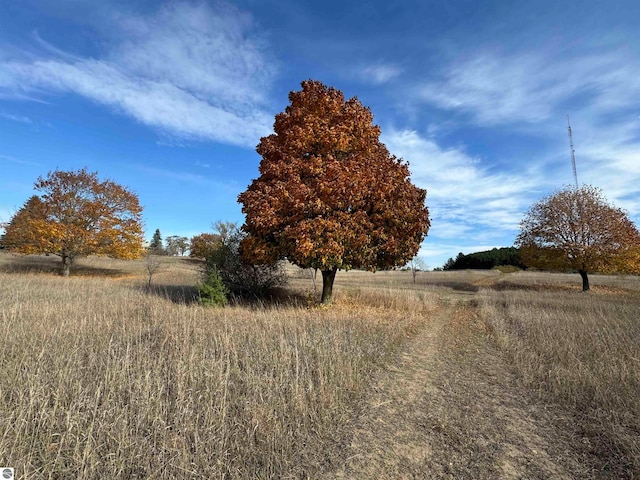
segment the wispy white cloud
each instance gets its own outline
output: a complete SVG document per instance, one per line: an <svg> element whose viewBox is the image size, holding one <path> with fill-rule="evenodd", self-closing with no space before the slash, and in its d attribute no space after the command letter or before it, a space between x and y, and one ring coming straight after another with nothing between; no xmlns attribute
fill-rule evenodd
<svg viewBox="0 0 640 480"><path fill-rule="evenodd" d="M414 183L427 190L427 202L433 222L425 245L430 248L469 253L471 244L477 245L508 246L515 238L523 215L534 202L562 186L544 158L513 172L493 171L487 161L472 157L459 148L446 149L439 146L436 141L411 130L391 131L383 136L383 140L391 152L409 161ZM619 136L617 141L611 141L604 135L597 140L590 139L580 150L578 174L580 182L599 186L612 203L627 210L637 224L640 216L640 143L624 143L626 138L618 128ZM586 131L587 138L598 133ZM566 163L568 169L569 157L566 153Z"/></svg>
<svg viewBox="0 0 640 480"><path fill-rule="evenodd" d="M617 206L625 209L635 218L636 223L640 222L640 142L630 143L607 137L607 129L594 132L597 137L586 144L581 150L578 159L578 178L580 183L587 183L600 187L607 198Z"/></svg>
<svg viewBox="0 0 640 480"><path fill-rule="evenodd" d="M82 58L71 54L60 49L48 42L47 42L41 38L37 30L34 30L31 34L31 38L35 41L36 46L47 52L55 57L71 62L81 61ZM36 52L34 60L38 57Z"/></svg>
<svg viewBox="0 0 640 480"><path fill-rule="evenodd" d="M13 163L17 164L35 166L40 166L41 164L40 163L24 160L8 155L0 154L0 161L4 161Z"/></svg>
<svg viewBox="0 0 640 480"><path fill-rule="evenodd" d="M152 16L145 17L113 12L112 16L113 38L108 39L107 53L100 58L78 58L49 45L36 34L37 44L42 46L42 55L37 60L28 55L21 59L6 60L0 63L0 95L35 96L44 92L72 92L108 106L141 122L168 134L191 139L202 139L253 147L260 137L269 132L273 116L267 113L265 93L269 88L274 70L266 52L266 47L254 31L250 18L227 4L217 3L214 8L202 3L195 4L179 2L163 6Z"/></svg>
<svg viewBox="0 0 640 480"><path fill-rule="evenodd" d="M186 172L164 169L142 165L135 165L134 168L142 173L156 177L163 177L178 181L202 185L211 184L216 183L201 175Z"/></svg>
<svg viewBox="0 0 640 480"><path fill-rule="evenodd" d="M572 115L571 120L574 142L578 181L582 184L590 184L601 188L608 199L614 204L627 210L637 224L640 224L640 121L632 109L640 107L635 99L631 98L628 106L609 112L604 112L598 107L592 105L586 106L581 110L579 115ZM567 147L566 154L566 165L569 166L569 151ZM565 146L569 144L565 134Z"/></svg>
<svg viewBox="0 0 640 480"><path fill-rule="evenodd" d="M370 65L363 67L358 71L358 77L367 82L377 85L388 83L401 75L402 69L395 65L391 64L377 63L379 64Z"/></svg>
<svg viewBox="0 0 640 480"><path fill-rule="evenodd" d="M461 149L443 149L433 140L419 135L415 130L396 131L383 135L383 139L390 151L408 161L414 183L428 190L428 201L433 217L456 222L459 230L466 224L469 229L481 226L488 227L497 232L513 229L519 223L521 213L536 191L540 189L540 180L525 170L518 174L500 172L494 173L478 159L470 156Z"/></svg>
<svg viewBox="0 0 640 480"><path fill-rule="evenodd" d="M148 176L159 178L165 178L176 182L189 183L193 185L201 186L214 187L216 191L228 193L234 197L239 193L237 185L234 185L230 182L223 182L212 179L200 174L196 174L184 171L159 168L138 164L133 166L138 171Z"/></svg>
<svg viewBox="0 0 640 480"><path fill-rule="evenodd" d="M479 126L489 133L495 128L516 132L527 132L527 141L531 148L528 164L519 159L523 172L491 173L491 160L471 158L460 150L441 150L434 141L411 132L394 132L389 145L397 144L396 151L412 162L412 169L417 180L430 191L434 217L433 235L443 238L491 233L481 241L491 244L491 237L516 231L522 212L541 197L568 182L555 175L563 164L569 174L569 151L566 133L566 114L570 113L574 135L579 181L600 187L611 202L627 210L636 224L640 219L640 106L637 100L640 96L640 66L629 49L618 43L594 48L569 51L519 50L508 54L488 49L445 65L439 78L421 83L414 93L419 102L456 114L452 130L463 125ZM439 222L448 233L437 231Z"/></svg>
<svg viewBox="0 0 640 480"><path fill-rule="evenodd" d="M442 148L433 139L423 136L412 130L390 131L381 138L392 153L409 161L413 183L427 190L427 202L432 222L428 237L422 249L424 253L432 256L453 255L460 251L468 253L479 245L508 246L512 244L524 212L544 187L544 180L525 169L518 173L494 173L486 164L468 154L461 148Z"/></svg>
<svg viewBox="0 0 640 480"><path fill-rule="evenodd" d="M9 114L4 112L0 112L0 117L19 123L32 124L33 122L30 118L26 116Z"/></svg>
<svg viewBox="0 0 640 480"><path fill-rule="evenodd" d="M259 110L240 113L226 110L221 106L214 106L206 100L201 100L193 93L181 89L170 82L150 80L125 74L107 62L88 60L73 64L69 64L52 61L41 61L30 64L11 63L5 67L14 72L18 78L27 79L42 88L63 91L71 91L96 101L110 106L121 112L131 116L142 123L165 130L174 135L195 139L207 139L240 145L253 146L260 137L269 131L267 127L270 116Z"/></svg>
<svg viewBox="0 0 640 480"><path fill-rule="evenodd" d="M574 109L597 108L602 114L629 105L629 99L640 94L640 85L636 80L640 72L640 68L632 55L622 49L605 51L576 53L570 57L561 52L557 54L537 51L502 54L498 52L483 52L460 62L454 62L445 66L441 78L421 84L417 89L417 96L426 102L441 108L469 113L478 122L489 125L518 122L535 123L545 121L562 109Z"/></svg>
<svg viewBox="0 0 640 480"><path fill-rule="evenodd" d="M50 102L43 100L39 98L34 95L28 95L21 92L15 91L16 83L13 78L3 81L2 76L2 72L0 72L0 100L18 101L22 101L31 102L42 104L49 104ZM3 93L3 88L7 89ZM1 61L0 65L2 65Z"/></svg>
<svg viewBox="0 0 640 480"><path fill-rule="evenodd" d="M272 79L273 73L272 60L266 55L266 45L254 31L251 17L231 6L218 1L212 8L203 3L192 4L182 2L164 5L155 16L148 18L119 14L117 22L122 31L124 40L108 54L108 61L132 75L154 81L170 83L199 97L205 97L214 105L253 110L255 106L265 102L266 88Z"/></svg>

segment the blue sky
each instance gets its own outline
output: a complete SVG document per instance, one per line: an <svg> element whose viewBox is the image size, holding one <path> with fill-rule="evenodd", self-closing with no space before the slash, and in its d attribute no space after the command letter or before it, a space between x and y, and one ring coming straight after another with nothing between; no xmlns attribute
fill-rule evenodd
<svg viewBox="0 0 640 480"><path fill-rule="evenodd" d="M32 193L35 179L51 170L87 168L134 190L143 204L147 238L159 227L163 235L193 235L210 230L214 220L243 222L236 198L258 174L259 157L254 150L261 136L271 133L274 115L286 108L288 93L310 77L340 89L371 108L390 152L409 161L414 183L426 189L433 224L420 252L431 268L458 254L512 245L523 214L534 201L573 181L567 133L567 113L571 116L579 181L600 187L610 201L627 210L637 225L640 216L640 3L636 1L377 1L305 1L283 0L179 1L0 0L0 221L7 221Z"/></svg>

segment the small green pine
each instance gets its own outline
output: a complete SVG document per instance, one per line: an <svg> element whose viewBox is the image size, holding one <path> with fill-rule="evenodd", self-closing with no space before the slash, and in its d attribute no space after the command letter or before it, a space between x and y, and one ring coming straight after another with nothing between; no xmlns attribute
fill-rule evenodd
<svg viewBox="0 0 640 480"><path fill-rule="evenodd" d="M225 306L228 302L227 296L229 292L227 288L223 283L221 278L217 271L213 270L207 276L203 284L198 287L199 297L200 303L204 305L217 306Z"/></svg>

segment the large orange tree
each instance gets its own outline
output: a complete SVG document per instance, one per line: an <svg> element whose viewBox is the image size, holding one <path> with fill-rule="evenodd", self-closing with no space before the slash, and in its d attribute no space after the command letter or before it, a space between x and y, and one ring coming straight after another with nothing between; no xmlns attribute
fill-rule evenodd
<svg viewBox="0 0 640 480"><path fill-rule="evenodd" d="M428 210L425 205L426 191L410 183L408 164L390 154L385 145L379 140L380 128L373 124L373 114L355 98L346 100L340 90L328 87L317 81L302 81L302 90L289 93L290 106L275 117L274 133L261 139L256 151L262 156L259 168L260 175L239 197L246 220L243 229L247 235L240 247L245 260L258 264L271 263L284 258L301 267L320 269L323 277L322 304L331 302L333 283L338 269L385 269L405 264L415 256L430 226Z"/></svg>
<svg viewBox="0 0 640 480"><path fill-rule="evenodd" d="M139 257L143 253L142 209L136 195L127 189L109 180L99 181L97 174L82 169L77 171L53 171L45 178L40 177L35 184L35 189L40 192L41 196L32 196L5 226L5 245L11 250L27 254L52 254L60 256L62 261L61 275L68 276L73 260L80 256L95 254L127 259Z"/></svg>
<svg viewBox="0 0 640 480"><path fill-rule="evenodd" d="M619 272L636 273L640 272L640 233L624 211L609 204L600 190L592 186L586 185L581 187L567 187L543 199L532 206L521 223L521 230L516 240L516 246L520 247L521 258L525 265L550 270L575 270L581 275L583 291L590 290L588 273L593 272L609 273Z"/></svg>

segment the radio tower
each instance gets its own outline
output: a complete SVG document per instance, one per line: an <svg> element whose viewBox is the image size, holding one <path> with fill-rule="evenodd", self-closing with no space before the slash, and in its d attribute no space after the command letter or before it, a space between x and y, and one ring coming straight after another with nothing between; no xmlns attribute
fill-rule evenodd
<svg viewBox="0 0 640 480"><path fill-rule="evenodd" d="M567 115L568 129L568 134L570 146L570 150L571 158L573 173L575 184L576 190L578 187L578 183L576 165L575 157L575 153L572 135L572 128L571 130L569 115Z"/></svg>

